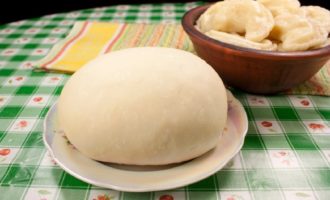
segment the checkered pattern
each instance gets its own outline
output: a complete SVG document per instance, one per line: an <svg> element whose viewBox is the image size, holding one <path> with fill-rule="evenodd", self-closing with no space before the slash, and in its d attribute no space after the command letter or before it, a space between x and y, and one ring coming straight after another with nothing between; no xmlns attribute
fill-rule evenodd
<svg viewBox="0 0 330 200"><path fill-rule="evenodd" d="M1 26L0 31L0 187L0 199L136 199L187 199L223 199L228 200L277 199L315 199L328 200L330 195L330 102L328 97L310 96L256 96L234 91L235 96L241 101L245 108L249 119L249 130L242 150L225 168L209 178L183 188L167 191L144 193L126 193L95 187L79 180L66 173L56 165L42 143L42 122L49 108L56 100L69 76L62 74L40 72L32 70L32 63L42 58L56 42L65 37L74 22L78 20L87 20L127 22L170 23L179 22L184 12L202 2L197 3L146 5L132 6L124 5L91 9L62 14L51 15L36 19L21 21Z"/></svg>

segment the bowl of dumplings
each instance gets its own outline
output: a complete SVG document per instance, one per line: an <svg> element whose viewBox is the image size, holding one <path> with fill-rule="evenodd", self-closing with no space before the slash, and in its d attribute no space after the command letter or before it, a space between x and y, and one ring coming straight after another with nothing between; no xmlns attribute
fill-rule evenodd
<svg viewBox="0 0 330 200"><path fill-rule="evenodd" d="M194 8L187 12L182 19L182 25L192 42L197 55L210 64L217 72L228 86L240 89L246 92L258 94L272 94L285 91L308 80L324 66L330 58L330 41L329 37L330 27L330 13L327 9L317 6L302 6L298 0L225 0L209 5L205 5Z"/></svg>

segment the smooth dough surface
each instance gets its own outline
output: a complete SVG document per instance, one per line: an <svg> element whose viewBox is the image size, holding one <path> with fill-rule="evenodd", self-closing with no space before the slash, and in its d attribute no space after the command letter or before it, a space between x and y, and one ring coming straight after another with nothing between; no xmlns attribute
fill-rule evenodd
<svg viewBox="0 0 330 200"><path fill-rule="evenodd" d="M181 162L194 158L203 154L216 146L221 136L227 117L227 100L225 87L217 73L204 61L191 53L175 49L155 47L142 47L121 50L100 56L86 65L74 74L65 85L58 102L58 117L59 125L64 131L70 142L81 152L86 156L96 160L115 163L139 165L157 165Z"/></svg>

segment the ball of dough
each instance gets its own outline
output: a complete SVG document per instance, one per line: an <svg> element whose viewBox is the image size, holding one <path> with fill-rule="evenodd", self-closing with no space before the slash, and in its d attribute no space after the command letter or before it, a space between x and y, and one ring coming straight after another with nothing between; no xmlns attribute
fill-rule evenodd
<svg viewBox="0 0 330 200"><path fill-rule="evenodd" d="M217 73L204 61L198 57L188 52L176 49L155 47L143 47L120 50L100 56L83 67L70 78L63 89L58 104L58 119L60 128L64 131L70 142L82 153L88 157L99 161L137 165L158 165L182 162L194 158L203 154L216 146L218 142L226 122L227 114L227 100L225 87Z"/></svg>

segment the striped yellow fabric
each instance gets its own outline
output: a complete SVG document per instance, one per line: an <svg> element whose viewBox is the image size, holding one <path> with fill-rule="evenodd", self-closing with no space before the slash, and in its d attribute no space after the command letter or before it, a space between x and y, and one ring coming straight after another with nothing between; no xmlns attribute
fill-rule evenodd
<svg viewBox="0 0 330 200"><path fill-rule="evenodd" d="M286 92L288 94L296 94L311 95L315 95L330 96L330 61L328 61L322 69L309 80L291 89Z"/></svg>
<svg viewBox="0 0 330 200"><path fill-rule="evenodd" d="M193 47L190 41L180 25L174 24L122 24L98 22L77 22L72 29L68 36L61 42L54 46L48 55L43 59L36 63L36 68L41 68L46 70L59 71L73 73L90 60L101 54L125 48L144 46L157 46L170 47L182 49L189 51L193 51Z"/></svg>
<svg viewBox="0 0 330 200"><path fill-rule="evenodd" d="M76 22L71 31L65 39L54 46L50 52L46 57L35 64L37 69L41 69L60 72L73 73L89 61L101 54L125 48L144 46L159 46L176 48L186 50L194 53L194 49L192 44L180 24L125 24L98 22L84 22ZM330 62L312 78L308 81L286 92L286 94L298 94L321 95L330 96Z"/></svg>

